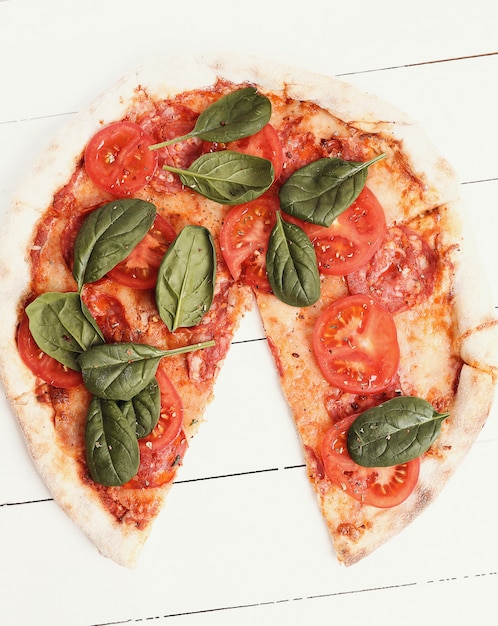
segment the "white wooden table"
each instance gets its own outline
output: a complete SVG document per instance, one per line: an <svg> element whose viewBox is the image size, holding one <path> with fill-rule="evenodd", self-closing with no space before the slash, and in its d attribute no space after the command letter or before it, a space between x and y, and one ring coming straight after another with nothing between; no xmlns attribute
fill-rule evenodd
<svg viewBox="0 0 498 626"><path fill-rule="evenodd" d="M294 428L281 395L256 313L245 319L220 377L208 420L193 443L163 512L135 570L130 572L103 558L54 503L34 469L17 425L2 394L0 398L0 624L11 625L83 626L151 623L171 626L340 623L359 624L497 624L498 532L496 521L498 461L498 402L471 452L437 502L393 541L353 568L339 567L307 480ZM463 2L423 0L408 5L395 1L358 2L308 0L302 5L256 0L242 4L227 0L193 0L189 2L92 0L87 2L0 0L0 211L4 209L27 168L61 126L98 93L149 56L184 50L233 50L336 75L385 98L421 121L427 133L458 171L486 265L494 302L498 307L498 84L498 23L494 0Z"/></svg>

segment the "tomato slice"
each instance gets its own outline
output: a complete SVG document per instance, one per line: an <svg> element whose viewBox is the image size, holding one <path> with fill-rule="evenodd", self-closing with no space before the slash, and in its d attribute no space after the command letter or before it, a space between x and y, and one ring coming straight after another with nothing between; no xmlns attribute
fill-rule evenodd
<svg viewBox="0 0 498 626"><path fill-rule="evenodd" d="M160 366L155 374L159 385L161 398L161 411L158 423L152 432L146 437L139 440L140 456L140 465L136 476L125 485L126 488L149 488L158 487L171 481L174 477L188 446L186 437L183 428L183 405L176 389L162 367Z"/></svg>
<svg viewBox="0 0 498 626"><path fill-rule="evenodd" d="M144 238L133 250L128 257L113 268L106 276L123 285L137 289L147 289L154 288L156 284L159 266L167 249L176 236L176 233L170 224L159 213L156 217L152 226Z"/></svg>
<svg viewBox="0 0 498 626"><path fill-rule="evenodd" d="M223 256L232 275L236 280L240 278L248 285L264 293L270 293L271 289L266 272L266 255L271 231L276 222L276 214L279 209L279 202L276 196L269 194L264 194L257 199L245 204L235 206L227 214L220 233L220 245Z"/></svg>
<svg viewBox="0 0 498 626"><path fill-rule="evenodd" d="M54 387L63 388L75 387L83 383L82 377L80 372L68 368L49 355L40 350L33 337L29 329L29 318L25 312L21 319L18 330L17 341L18 349L22 360L35 375Z"/></svg>
<svg viewBox="0 0 498 626"><path fill-rule="evenodd" d="M137 475L124 486L128 488L145 488L158 487L169 482L173 479L187 449L187 439L183 430L183 407L182 402L175 388L164 370L160 366L155 374L160 388L161 400L161 414L157 425L149 435L139 440L140 456L140 465Z"/></svg>
<svg viewBox="0 0 498 626"><path fill-rule="evenodd" d="M351 459L347 447L347 433L357 414L345 418L332 426L326 433L322 442L321 451L322 460L326 475L334 483L355 499L365 504L381 508L388 508L399 505L411 494L417 483L420 469L420 458L390 467L371 468L358 465Z"/></svg>
<svg viewBox="0 0 498 626"><path fill-rule="evenodd" d="M170 380L163 368L159 367L156 373L156 379L160 388L161 405L160 416L157 425L149 435L140 441L152 451L158 452L171 444L176 438L182 429L183 423L183 407L181 399L176 389Z"/></svg>
<svg viewBox="0 0 498 626"><path fill-rule="evenodd" d="M127 197L143 188L153 175L157 166L157 154L147 148L154 143L153 138L149 135L137 124L127 121L119 121L104 127L93 136L86 148L84 158L85 166L88 176L101 189L109 192L119 197Z"/></svg>
<svg viewBox="0 0 498 626"><path fill-rule="evenodd" d="M268 123L258 132L248 137L226 144L226 149L266 159L272 162L274 170L274 181L278 180L282 172L284 159L283 154L283 147L277 132L273 126Z"/></svg>
<svg viewBox="0 0 498 626"><path fill-rule="evenodd" d="M342 390L353 393L372 394L382 391L388 387L397 371L400 355L396 327L392 316L371 297L361 294L340 298L327 307L318 318L313 331L313 349L320 368L327 381Z"/></svg>
<svg viewBox="0 0 498 626"><path fill-rule="evenodd" d="M283 216L286 220L297 224L305 231L313 244L316 252L319 269L323 274L344 276L355 271L365 264L377 251L387 231L385 217L383 209L376 197L369 189L365 187L354 203L334 220L330 227L321 226L306 222L285 214Z"/></svg>
<svg viewBox="0 0 498 626"><path fill-rule="evenodd" d="M122 487L126 488L138 489L159 487L173 480L179 467L181 466L183 458L188 446L187 440L183 428L174 441L160 453L151 450L143 440L139 440L140 456L140 465L136 476Z"/></svg>

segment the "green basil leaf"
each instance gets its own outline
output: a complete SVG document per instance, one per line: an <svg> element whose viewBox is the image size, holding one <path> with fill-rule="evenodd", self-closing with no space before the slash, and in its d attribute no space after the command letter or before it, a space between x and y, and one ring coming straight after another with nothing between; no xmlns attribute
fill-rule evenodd
<svg viewBox="0 0 498 626"><path fill-rule="evenodd" d="M159 269L156 288L156 302L160 316L171 332L180 327L189 327L197 325L210 307L213 299L216 274L216 257L214 245L210 232L202 226L185 226L167 250Z"/></svg>
<svg viewBox="0 0 498 626"><path fill-rule="evenodd" d="M266 258L266 263L269 282L275 295L282 301L292 306L301 307L308 306L316 302L320 296L320 281L316 255L312 244L305 232L299 226L284 221L277 212L277 221L271 232Z"/></svg>
<svg viewBox="0 0 498 626"><path fill-rule="evenodd" d="M100 345L89 348L78 357L84 383L89 392L101 399L128 401L138 394L150 384L157 370L158 363L162 357L175 355L209 347L215 344L213 340L168 350L161 350L155 347L144 344L132 343L117 343Z"/></svg>
<svg viewBox="0 0 498 626"><path fill-rule="evenodd" d="M92 479L97 483L108 486L118 486L127 482L136 475L139 466L140 456L138 442L134 431L129 422L115 402L94 397L91 401L89 406L85 431L85 441L87 465Z"/></svg>
<svg viewBox="0 0 498 626"><path fill-rule="evenodd" d="M202 112L198 118L192 134L208 141L228 143L254 134L263 128L270 120L272 109L270 99L258 93L256 89L249 87L237 90L221 98Z"/></svg>
<svg viewBox="0 0 498 626"><path fill-rule="evenodd" d="M216 202L227 205L241 204L256 199L272 185L274 178L274 170L271 161L258 157L228 150L206 153L193 162L187 170L180 169L164 165L164 169L178 174L182 183L207 198Z"/></svg>
<svg viewBox="0 0 498 626"><path fill-rule="evenodd" d="M198 137L206 141L228 143L254 134L260 130L269 122L271 115L271 102L267 97L260 94L252 87L240 89L222 97L211 105L200 114L192 131L185 135L153 145L149 149L157 149L194 137Z"/></svg>
<svg viewBox="0 0 498 626"><path fill-rule="evenodd" d="M128 256L133 249L144 237L152 225L156 214L156 208L152 203L138 199L123 199L108 203L91 212L83 224L75 241L73 275L80 291L84 283L91 283L100 279L117 264Z"/></svg>
<svg viewBox="0 0 498 626"><path fill-rule="evenodd" d="M382 154L367 162L346 161L339 158L323 158L313 162L299 169L290 176L280 189L279 195L282 211L306 221L327 227L354 202L364 187L368 172L368 168L386 155Z"/></svg>
<svg viewBox="0 0 498 626"><path fill-rule="evenodd" d="M80 367L77 360L80 354L92 346L103 343L104 339L99 328L91 316L87 308L81 300L79 294L75 292L60 293L56 292L48 292L39 296L26 307L30 330L36 343L41 350L69 368L78 371Z"/></svg>
<svg viewBox="0 0 498 626"><path fill-rule="evenodd" d="M361 465L368 467L386 467L408 462L424 454L439 436L442 423L450 413L439 413L425 400L415 397L408 397L400 396L392 399L359 415L350 427L347 442L349 452L354 461Z"/></svg>
<svg viewBox="0 0 498 626"><path fill-rule="evenodd" d="M137 428L137 423L135 411L135 408L131 400L127 401L111 401L114 402L118 402L119 409L122 411L123 415L127 420L138 439Z"/></svg>
<svg viewBox="0 0 498 626"><path fill-rule="evenodd" d="M79 360L84 383L90 393L103 399L116 400L130 400L147 386L155 375L159 361L165 355L163 351L149 345L123 342L119 343L105 344L91 348L80 355Z"/></svg>
<svg viewBox="0 0 498 626"><path fill-rule="evenodd" d="M142 438L150 434L157 424L160 415L161 401L159 386L156 379L154 377L151 382L140 392L130 400L122 403L119 407L123 413L129 420L138 438Z"/></svg>

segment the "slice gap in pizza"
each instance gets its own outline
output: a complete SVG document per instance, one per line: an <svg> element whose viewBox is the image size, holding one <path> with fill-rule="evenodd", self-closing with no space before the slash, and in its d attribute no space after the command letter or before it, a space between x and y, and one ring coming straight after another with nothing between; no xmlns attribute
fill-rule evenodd
<svg viewBox="0 0 498 626"><path fill-rule="evenodd" d="M206 57L147 64L112 88L81 114L54 142L17 197L2 229L3 325L8 330L1 344L2 379L36 466L57 501L105 555L124 565L134 565L213 393L215 381L241 317L255 299L303 450L309 476L340 561L352 565L401 530L435 498L474 441L490 410L496 373L497 324L483 298L468 298L478 268L468 244L456 176L406 115L340 81L285 67L269 67L256 59ZM21 267L11 267L18 250L26 250Z"/></svg>

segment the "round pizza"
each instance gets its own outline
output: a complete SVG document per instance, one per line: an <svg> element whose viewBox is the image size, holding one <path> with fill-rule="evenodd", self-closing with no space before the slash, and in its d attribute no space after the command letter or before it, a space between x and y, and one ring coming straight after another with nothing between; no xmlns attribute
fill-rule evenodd
<svg viewBox="0 0 498 626"><path fill-rule="evenodd" d="M188 463L188 443L198 430L238 324L246 312L257 307L300 443L309 478L340 563L355 564L408 525L439 493L478 435L490 411L498 367L498 327L481 274L455 172L411 119L383 101L334 78L244 57L198 56L157 60L140 67L95 100L54 139L20 189L1 228L2 309L1 374L7 395L37 469L57 502L105 555L126 566L134 565L182 462Z"/></svg>

